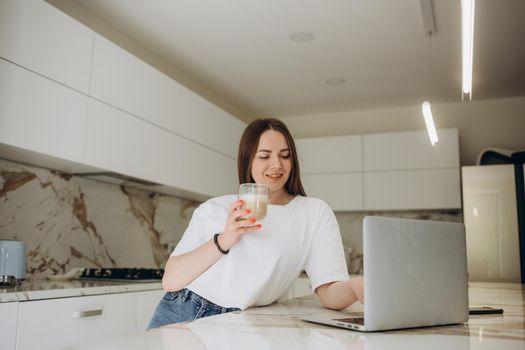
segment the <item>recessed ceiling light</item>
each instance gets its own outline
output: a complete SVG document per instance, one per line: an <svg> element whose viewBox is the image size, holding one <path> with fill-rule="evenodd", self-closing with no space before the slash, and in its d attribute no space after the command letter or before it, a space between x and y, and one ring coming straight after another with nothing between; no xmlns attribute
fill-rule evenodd
<svg viewBox="0 0 525 350"><path fill-rule="evenodd" d="M314 36L312 33L306 32L295 32L297 33L292 33L290 36L290 40L294 41L299 43L306 42L313 40Z"/></svg>
<svg viewBox="0 0 525 350"><path fill-rule="evenodd" d="M329 79L328 79L324 82L328 85L335 86L344 84L346 81L345 79L339 78L331 78Z"/></svg>

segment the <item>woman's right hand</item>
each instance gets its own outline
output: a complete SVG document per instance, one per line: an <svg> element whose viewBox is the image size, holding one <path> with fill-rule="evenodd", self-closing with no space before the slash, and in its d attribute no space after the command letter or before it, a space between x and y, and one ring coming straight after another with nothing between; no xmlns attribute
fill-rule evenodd
<svg viewBox="0 0 525 350"><path fill-rule="evenodd" d="M228 250L236 244L240 239L241 235L252 232L258 231L263 226L260 224L256 224L256 218L245 219L241 219L242 216L246 216L252 212L248 210L239 210L244 203L243 199L235 201L230 207L228 219L227 219L224 231L218 236L219 244L223 249Z"/></svg>

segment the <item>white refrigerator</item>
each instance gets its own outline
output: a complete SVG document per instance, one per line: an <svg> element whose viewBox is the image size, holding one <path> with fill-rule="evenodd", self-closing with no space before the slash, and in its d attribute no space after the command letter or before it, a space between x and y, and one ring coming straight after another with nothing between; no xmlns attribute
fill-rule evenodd
<svg viewBox="0 0 525 350"><path fill-rule="evenodd" d="M501 165L468 166L462 167L463 213L467 239L467 253L469 276L469 281L487 281L520 282L520 260L515 178L514 177L514 164Z"/></svg>

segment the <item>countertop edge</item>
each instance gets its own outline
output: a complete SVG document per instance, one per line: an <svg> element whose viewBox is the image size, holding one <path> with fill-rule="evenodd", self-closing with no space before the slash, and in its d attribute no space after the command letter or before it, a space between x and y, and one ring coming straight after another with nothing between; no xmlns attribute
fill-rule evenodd
<svg viewBox="0 0 525 350"><path fill-rule="evenodd" d="M20 302L40 300L97 295L120 293L161 290L162 286L161 282L106 282L102 281L98 282L68 281L60 281L38 280L40 281L26 282L22 283L22 285L12 288L0 290L0 303L9 302Z"/></svg>

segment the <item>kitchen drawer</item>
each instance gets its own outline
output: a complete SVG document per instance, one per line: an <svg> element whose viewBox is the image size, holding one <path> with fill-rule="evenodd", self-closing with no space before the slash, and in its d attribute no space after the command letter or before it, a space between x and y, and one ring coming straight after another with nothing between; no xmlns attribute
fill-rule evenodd
<svg viewBox="0 0 525 350"><path fill-rule="evenodd" d="M128 333L135 331L137 326L138 310L138 293L120 293L115 294L55 299L21 302L20 307L17 340L17 349L50 349L91 340Z"/></svg>
<svg viewBox="0 0 525 350"><path fill-rule="evenodd" d="M19 302L0 302L0 349L5 350L15 350L18 314Z"/></svg>
<svg viewBox="0 0 525 350"><path fill-rule="evenodd" d="M139 292L138 329L139 331L147 328L155 310L161 299L166 292L163 290L154 290L150 291Z"/></svg>

